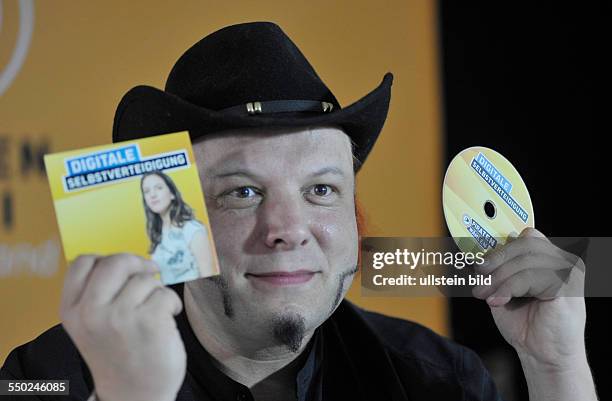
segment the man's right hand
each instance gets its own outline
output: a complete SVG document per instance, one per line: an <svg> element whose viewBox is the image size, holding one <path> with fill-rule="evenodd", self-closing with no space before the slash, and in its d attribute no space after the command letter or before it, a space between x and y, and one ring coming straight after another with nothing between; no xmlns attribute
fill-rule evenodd
<svg viewBox="0 0 612 401"><path fill-rule="evenodd" d="M105 257L90 255L79 256L71 265L65 279L60 312L63 326L82 355L91 372L98 398L102 401L174 401L183 381L186 370L186 353L173 316L179 314L182 308L182 302L175 292L165 287L154 275L160 271L155 263L133 254L117 254Z"/></svg>

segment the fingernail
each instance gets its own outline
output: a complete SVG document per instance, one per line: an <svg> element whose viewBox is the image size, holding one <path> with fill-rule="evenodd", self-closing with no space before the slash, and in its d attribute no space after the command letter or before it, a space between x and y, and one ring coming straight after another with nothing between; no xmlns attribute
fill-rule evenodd
<svg viewBox="0 0 612 401"><path fill-rule="evenodd" d="M487 304L488 304L495 307L505 305L510 300L508 297L491 295L486 300Z"/></svg>

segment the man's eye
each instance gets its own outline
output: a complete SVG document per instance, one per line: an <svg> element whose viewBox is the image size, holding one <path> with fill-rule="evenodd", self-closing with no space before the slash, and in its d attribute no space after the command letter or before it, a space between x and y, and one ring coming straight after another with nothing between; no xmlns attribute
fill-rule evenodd
<svg viewBox="0 0 612 401"><path fill-rule="evenodd" d="M334 191L334 188L329 185L323 184L315 184L317 185L313 186L314 194L323 197L327 196Z"/></svg>
<svg viewBox="0 0 612 401"><path fill-rule="evenodd" d="M248 198L251 193L256 194L257 192L251 187L246 186L244 187L240 187L233 190L228 193L229 194L236 194L236 197L246 199L244 198Z"/></svg>

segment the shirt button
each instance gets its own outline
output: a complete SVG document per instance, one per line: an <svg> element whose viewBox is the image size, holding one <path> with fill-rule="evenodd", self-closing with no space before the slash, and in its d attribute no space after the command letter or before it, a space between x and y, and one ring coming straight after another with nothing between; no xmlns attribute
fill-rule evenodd
<svg viewBox="0 0 612 401"><path fill-rule="evenodd" d="M246 401L248 398L247 394L246 394L242 392L238 393L236 398L237 400L238 401Z"/></svg>

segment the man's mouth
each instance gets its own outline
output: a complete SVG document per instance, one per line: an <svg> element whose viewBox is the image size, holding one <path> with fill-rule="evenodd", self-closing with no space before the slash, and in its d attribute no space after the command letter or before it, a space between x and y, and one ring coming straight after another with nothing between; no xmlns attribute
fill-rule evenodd
<svg viewBox="0 0 612 401"><path fill-rule="evenodd" d="M256 282L260 282L278 286L302 284L311 280L318 271L304 270L299 270L290 272L286 271L268 272L254 274L252 273L246 273L245 275L248 279L252 279Z"/></svg>

